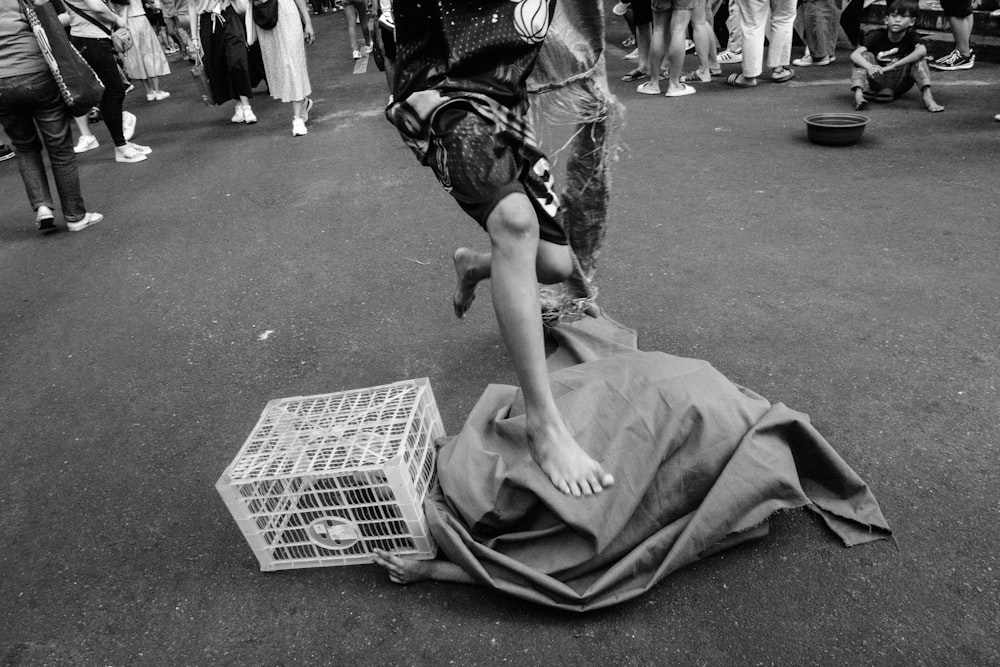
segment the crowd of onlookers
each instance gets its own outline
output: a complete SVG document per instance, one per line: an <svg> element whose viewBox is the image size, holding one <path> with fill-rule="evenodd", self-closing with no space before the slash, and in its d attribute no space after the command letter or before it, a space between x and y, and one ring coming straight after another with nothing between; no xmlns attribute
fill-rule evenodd
<svg viewBox="0 0 1000 667"><path fill-rule="evenodd" d="M0 143L0 162L16 157L39 230L54 231L54 205L41 152L47 151L67 228L77 231L102 220L101 214L85 211L76 168L76 155L101 148L90 125L102 120L113 143L115 162L128 164L145 161L154 150L134 141L138 118L124 107L127 93L141 85L148 103L169 99L162 80L171 73L170 56L186 58L203 86L203 99L210 105L233 103L232 123L251 124L258 122L251 104L254 88L266 79L270 96L292 106L292 136L305 136L312 102L305 47L315 40L310 14L343 11L353 58L358 59L374 48L368 19L378 17L378 24L392 31L391 0L308 0L243 0L14 0L0 4L0 118L14 150ZM797 67L826 67L835 62L838 40L853 44L851 86L856 110L864 109L870 101L890 102L916 86L927 111L943 111L931 93L930 70L961 70L973 68L976 57L970 42L973 0L941 0L955 38L955 50L932 61L915 30L919 9L916 0L889 0L884 28L861 36L861 0L795 0L632 0L616 4L613 13L627 20L631 36L623 46L636 47L625 57L636 64L621 79L638 83L637 93L681 98L696 93L697 85L722 75L722 65L741 65L723 81L736 88L753 88L763 76L778 84L793 79ZM26 14L29 4L55 10L74 45L105 86L99 105L86 114L70 118ZM131 47L118 50L112 34L124 27L131 36ZM805 45L803 57L790 59L796 29ZM686 51L695 50L698 64L692 71L682 71ZM725 13L725 30L715 31L715 21Z"/></svg>
<svg viewBox="0 0 1000 667"><path fill-rule="evenodd" d="M949 71L972 69L976 58L970 41L974 0L941 0L940 5L950 24L955 46L951 53L932 60L916 29L919 13L918 0L888 0L884 27L861 35L861 11L869 0L798 0L630 0L617 3L612 13L625 17L632 35L623 46L636 48L625 57L636 65L621 78L628 82L638 82L637 93L679 98L696 93L696 85L722 75L723 64L740 64L740 71L730 73L723 82L737 88L754 88L763 76L778 84L793 79L796 67L822 67L834 64L839 40L852 44L850 59L853 66L850 82L856 110L864 109L870 101L890 102L917 86L924 106L931 113L945 110L931 94L930 69ZM691 72L682 71L685 52L695 50L699 65ZM792 60L791 52L796 32L806 47L802 57ZM725 40L716 35L715 19L725 15Z"/></svg>
<svg viewBox="0 0 1000 667"><path fill-rule="evenodd" d="M270 97L290 104L292 112L291 135L305 136L312 103L305 49L315 38L310 15L343 10L354 59L373 50L366 0L313 0L311 11L304 0L11 0L0 3L0 118L10 146L0 143L0 161L16 158L37 228L45 234L55 230L55 206L42 154L48 154L52 177L67 228L76 232L103 220L102 214L86 210L80 188L76 156L101 148L92 126L102 121L111 140L116 163L129 164L146 161L154 150L133 140L138 126L136 114L124 108L128 92L138 89L148 103L160 103L171 96L162 86L171 72L170 56L185 59L202 86L202 99L209 105L233 104L232 124L255 124L258 119L251 105L254 89L265 79ZM64 26L65 36L104 86L97 105L83 114L71 116L49 62L51 48L35 31L41 27L37 12L50 12L55 24ZM129 38L122 42L121 31Z"/></svg>

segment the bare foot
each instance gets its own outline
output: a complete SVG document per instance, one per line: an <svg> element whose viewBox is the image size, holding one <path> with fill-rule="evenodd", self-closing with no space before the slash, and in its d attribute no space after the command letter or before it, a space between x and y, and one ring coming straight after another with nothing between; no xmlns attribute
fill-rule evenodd
<svg viewBox="0 0 1000 667"><path fill-rule="evenodd" d="M431 568L428 561L405 559L388 552L375 548L373 555L374 562L388 572L390 581L397 584L405 585L431 579Z"/></svg>
<svg viewBox="0 0 1000 667"><path fill-rule="evenodd" d="M468 248L460 247L453 253L453 258L457 279L456 291L453 300L454 313L459 319L463 318L474 300L476 287L483 278L480 274L480 254Z"/></svg>
<svg viewBox="0 0 1000 667"><path fill-rule="evenodd" d="M615 483L612 475L604 471L600 464L587 455L579 446L560 420L558 424L554 424L534 430L529 429L528 438L532 456L556 488L566 494L576 496L596 494Z"/></svg>
<svg viewBox="0 0 1000 667"><path fill-rule="evenodd" d="M928 100L930 101L925 101L925 108L930 112L941 112L946 108L932 100Z"/></svg>

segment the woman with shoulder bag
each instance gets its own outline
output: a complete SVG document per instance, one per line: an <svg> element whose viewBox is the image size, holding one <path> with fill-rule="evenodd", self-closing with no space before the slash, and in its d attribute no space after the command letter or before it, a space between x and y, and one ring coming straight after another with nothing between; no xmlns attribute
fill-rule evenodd
<svg viewBox="0 0 1000 667"><path fill-rule="evenodd" d="M282 102L291 102L293 114L292 136L302 136L307 134L306 124L313 102L309 97L311 90L307 66L305 46L314 42L315 36L308 11L304 0L266 0L276 4L277 20L269 29L257 24L257 33L271 97ZM258 19L257 10L258 2L254 2L254 22Z"/></svg>
<svg viewBox="0 0 1000 667"><path fill-rule="evenodd" d="M128 84L123 79L109 31L128 26L125 18L120 16L101 0L63 0L70 10L70 40L106 86L99 106L103 120L115 145L115 161L121 163L133 163L143 161L151 151L149 147L135 144L128 140L134 128L133 119L127 133L123 123L123 106ZM75 149L79 154L99 147L96 137L90 132L85 118L78 121L82 135ZM96 25L91 19L101 25Z"/></svg>
<svg viewBox="0 0 1000 667"><path fill-rule="evenodd" d="M248 40L249 0L190 0L188 8L192 30L192 48L196 57L196 64L203 65L214 103L220 105L232 100L237 103L231 122L251 124L258 122L250 104L253 95Z"/></svg>
<svg viewBox="0 0 1000 667"><path fill-rule="evenodd" d="M78 169L74 152L70 116L55 79L43 55L20 2L0 2L0 123L14 148L20 172L30 204L36 215L36 226L43 233L55 231L54 206L42 152L43 145L49 156L53 176L64 218L70 231L80 231L101 221L104 217L99 213L87 212L81 192ZM46 0L34 0L38 11L53 11Z"/></svg>

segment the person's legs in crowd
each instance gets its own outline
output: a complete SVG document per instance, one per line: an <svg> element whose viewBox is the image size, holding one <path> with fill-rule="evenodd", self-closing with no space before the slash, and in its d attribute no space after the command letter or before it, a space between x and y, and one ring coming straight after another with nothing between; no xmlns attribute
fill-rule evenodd
<svg viewBox="0 0 1000 667"><path fill-rule="evenodd" d="M838 31L837 12L837 0L804 0L802 5L803 19L803 39L807 48L806 54L801 58L794 60L792 64L799 67L818 66L825 66L834 62Z"/></svg>
<svg viewBox="0 0 1000 667"><path fill-rule="evenodd" d="M971 43L971 37L973 25L973 15L972 0L941 0L940 4L942 10L948 19L955 44L954 51L930 63L930 67L939 70L950 71L970 69L974 66L975 58Z"/></svg>
<svg viewBox="0 0 1000 667"><path fill-rule="evenodd" d="M789 67L791 56L791 49L794 31L794 22L796 14L796 0L770 0L770 33L768 37L769 42L767 54L767 63L772 72L771 79L776 82L786 81L793 77L794 73Z"/></svg>

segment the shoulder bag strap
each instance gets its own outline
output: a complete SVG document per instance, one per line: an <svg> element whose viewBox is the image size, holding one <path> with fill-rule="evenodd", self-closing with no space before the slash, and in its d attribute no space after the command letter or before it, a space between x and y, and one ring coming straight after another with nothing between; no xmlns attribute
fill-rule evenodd
<svg viewBox="0 0 1000 667"><path fill-rule="evenodd" d="M71 10L80 16L98 27L109 36L113 34L113 31L98 20L87 13L74 6L68 0L64 4Z"/></svg>

